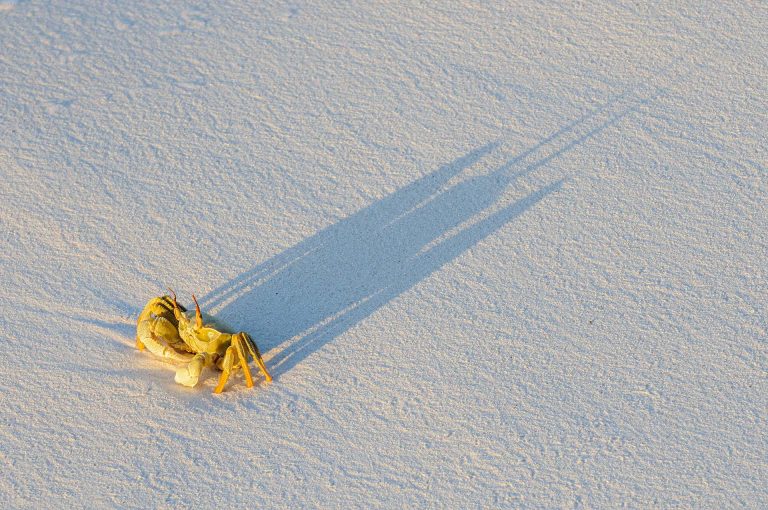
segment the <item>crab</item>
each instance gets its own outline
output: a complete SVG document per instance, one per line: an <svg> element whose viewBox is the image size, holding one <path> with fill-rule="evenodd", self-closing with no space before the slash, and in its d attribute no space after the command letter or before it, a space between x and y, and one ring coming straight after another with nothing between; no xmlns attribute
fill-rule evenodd
<svg viewBox="0 0 768 510"><path fill-rule="evenodd" d="M232 371L237 368L243 368L247 388L253 387L253 379L248 364L250 355L259 367L267 382L272 380L257 345L246 332L230 333L219 329L225 329L211 322L204 323L202 313L196 297L192 295L196 310L194 319L188 316L186 308L178 304L175 293L169 289L171 294L151 299L140 314L137 323L136 347L140 350L146 349L159 357L186 364L176 370L175 381L183 386L194 387L198 382L204 367L215 367L222 371L213 393L221 393Z"/></svg>

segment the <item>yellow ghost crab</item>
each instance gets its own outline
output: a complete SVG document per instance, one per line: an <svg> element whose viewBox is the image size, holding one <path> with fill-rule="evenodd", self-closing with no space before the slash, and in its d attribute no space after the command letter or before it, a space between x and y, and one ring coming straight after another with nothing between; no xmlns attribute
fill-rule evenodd
<svg viewBox="0 0 768 510"><path fill-rule="evenodd" d="M214 392L219 393L223 390L232 370L239 367L243 369L247 387L253 387L253 380L248 364L248 355L253 358L268 382L272 380L256 344L246 332L231 333L220 331L213 323L203 323L203 315L194 294L195 310L194 322L187 314L187 310L177 303L175 293L171 291L171 296L164 296L151 299L139 316L137 323L136 347L140 350L147 349L157 356L187 364L176 371L175 382L190 387L197 385L203 367L216 367L222 371Z"/></svg>

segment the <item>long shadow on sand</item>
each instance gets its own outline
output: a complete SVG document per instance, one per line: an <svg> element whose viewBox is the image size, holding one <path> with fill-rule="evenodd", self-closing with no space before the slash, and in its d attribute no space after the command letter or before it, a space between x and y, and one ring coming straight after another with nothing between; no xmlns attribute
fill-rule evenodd
<svg viewBox="0 0 768 510"><path fill-rule="evenodd" d="M450 184L450 180L499 147L498 143L487 144L444 166L247 271L203 297L202 306L252 333L264 350L274 352L268 363L276 376L288 371L314 352L479 242L542 201L545 197L561 188L563 180L556 181L501 209L498 202L505 190L519 178L547 164L618 121L652 99L626 101L626 92L567 125L529 149L517 155L490 173Z"/></svg>

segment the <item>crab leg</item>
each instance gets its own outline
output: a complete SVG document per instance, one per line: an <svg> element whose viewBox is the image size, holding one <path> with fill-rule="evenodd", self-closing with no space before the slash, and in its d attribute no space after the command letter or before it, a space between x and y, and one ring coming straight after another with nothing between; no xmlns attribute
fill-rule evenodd
<svg viewBox="0 0 768 510"><path fill-rule="evenodd" d="M224 386L228 379L231 371L234 364L234 358L236 354L236 349L234 346L230 345L227 349L224 356L222 364L222 373L220 376L218 384L214 390L214 393L222 393Z"/></svg>
<svg viewBox="0 0 768 510"><path fill-rule="evenodd" d="M143 322L158 317L173 317L173 304L168 296L151 299L139 316L137 322L137 326ZM140 337L137 330L136 341L136 347L140 350L144 350L145 346ZM186 311L182 306L182 311Z"/></svg>
<svg viewBox="0 0 768 510"><path fill-rule="evenodd" d="M232 336L232 344L235 348L240 361L240 366L242 367L246 381L246 386L249 388L253 387L253 379L248 364L248 358L246 354L247 350L243 344L244 340L241 334L236 334Z"/></svg>
<svg viewBox="0 0 768 510"><path fill-rule="evenodd" d="M265 377L266 381L268 382L272 381L272 377L267 370L257 345L248 334L243 332L239 334L243 338L245 343L251 355L260 368Z"/></svg>

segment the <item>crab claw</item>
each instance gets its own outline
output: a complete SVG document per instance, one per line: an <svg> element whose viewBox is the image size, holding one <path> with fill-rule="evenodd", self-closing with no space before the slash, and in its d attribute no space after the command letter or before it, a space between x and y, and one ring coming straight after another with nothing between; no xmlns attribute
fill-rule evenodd
<svg viewBox="0 0 768 510"><path fill-rule="evenodd" d="M195 304L196 308L196 328L198 329L202 329L203 325L202 315L200 307L198 303L194 294L192 294L192 298Z"/></svg>
<svg viewBox="0 0 768 510"><path fill-rule="evenodd" d="M204 367L211 364L212 360L210 354L203 352L196 354L189 363L189 364L176 370L175 381L179 384L189 387L194 387L198 383L200 375Z"/></svg>

